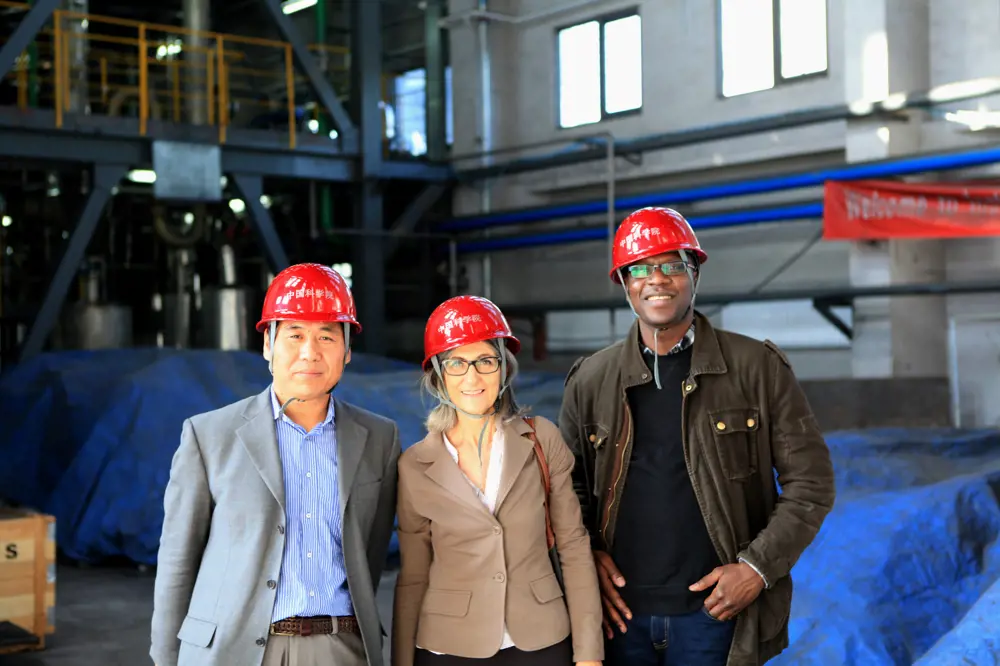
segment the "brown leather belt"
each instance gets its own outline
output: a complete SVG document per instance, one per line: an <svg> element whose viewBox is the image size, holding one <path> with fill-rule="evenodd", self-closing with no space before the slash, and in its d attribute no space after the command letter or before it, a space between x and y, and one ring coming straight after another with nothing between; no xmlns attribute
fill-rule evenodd
<svg viewBox="0 0 1000 666"><path fill-rule="evenodd" d="M294 617L281 620L270 625L270 634L284 636L306 636L317 634L361 633L356 617L350 616L333 617L328 616L319 616L315 617Z"/></svg>

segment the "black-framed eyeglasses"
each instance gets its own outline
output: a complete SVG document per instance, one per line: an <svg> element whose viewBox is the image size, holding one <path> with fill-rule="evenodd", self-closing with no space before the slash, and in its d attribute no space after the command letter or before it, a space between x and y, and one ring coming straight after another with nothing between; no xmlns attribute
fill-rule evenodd
<svg viewBox="0 0 1000 666"><path fill-rule="evenodd" d="M639 279L644 279L652 276L658 268L665 276L671 277L685 274L689 268L685 261L673 261L660 264L633 264L627 268L629 274L632 278Z"/></svg>
<svg viewBox="0 0 1000 666"><path fill-rule="evenodd" d="M460 358L449 358L444 360L441 364L444 373L453 376L463 376L467 374L470 366L475 366L478 374L492 374L497 372L500 368L500 357L496 356L487 356L471 361Z"/></svg>

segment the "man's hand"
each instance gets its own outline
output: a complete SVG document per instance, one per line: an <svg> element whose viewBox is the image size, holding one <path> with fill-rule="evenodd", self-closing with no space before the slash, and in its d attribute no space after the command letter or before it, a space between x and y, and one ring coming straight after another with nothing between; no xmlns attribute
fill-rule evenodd
<svg viewBox="0 0 1000 666"><path fill-rule="evenodd" d="M602 666L603 662L599 661L586 661L582 662L575 662L577 666Z"/></svg>
<svg viewBox="0 0 1000 666"><path fill-rule="evenodd" d="M625 580L608 553L595 550L593 553L595 561L604 610L603 626L608 640L612 639L614 635L614 626L618 627L623 634L628 629L623 619L632 620L632 614L616 589L625 586Z"/></svg>
<svg viewBox="0 0 1000 666"><path fill-rule="evenodd" d="M720 621L726 621L734 617L752 603L759 595L764 588L764 580L749 565L742 563L720 566L688 588L692 591L703 591L715 585L715 590L705 599L704 606L710 615Z"/></svg>

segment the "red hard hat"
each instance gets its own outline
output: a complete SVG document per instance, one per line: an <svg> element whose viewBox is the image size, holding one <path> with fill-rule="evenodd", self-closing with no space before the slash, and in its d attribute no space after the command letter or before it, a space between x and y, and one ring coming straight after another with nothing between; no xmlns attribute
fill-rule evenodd
<svg viewBox="0 0 1000 666"><path fill-rule="evenodd" d="M291 266L280 272L271 283L265 296L261 319L255 328L262 333L271 321L339 322L351 324L355 333L361 333L361 327L357 319L356 308L350 289L342 276L330 267L314 263L304 263Z"/></svg>
<svg viewBox="0 0 1000 666"><path fill-rule="evenodd" d="M499 308L487 298L466 295L454 297L439 305L431 314L426 325L424 336L425 358L422 365L425 371L429 366L431 358L439 354L465 345L497 338L505 338L506 346L512 353L517 354L520 348L520 344Z"/></svg>
<svg viewBox="0 0 1000 666"><path fill-rule="evenodd" d="M655 207L648 207L637 210L625 218L615 235L612 257L613 268L610 275L613 282L620 283L619 270L638 261L664 253L682 250L693 252L697 256L699 263L707 262L707 255L701 248L694 232L687 220L679 213L669 208Z"/></svg>

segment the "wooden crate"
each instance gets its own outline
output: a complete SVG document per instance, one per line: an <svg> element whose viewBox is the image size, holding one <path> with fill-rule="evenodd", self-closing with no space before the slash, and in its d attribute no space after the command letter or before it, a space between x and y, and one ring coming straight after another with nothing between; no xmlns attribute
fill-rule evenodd
<svg viewBox="0 0 1000 666"><path fill-rule="evenodd" d="M26 631L28 640L11 644L8 640L0 643L0 654L45 648L45 636L55 631L56 538L54 517L29 511L0 508L0 624L9 623Z"/></svg>

